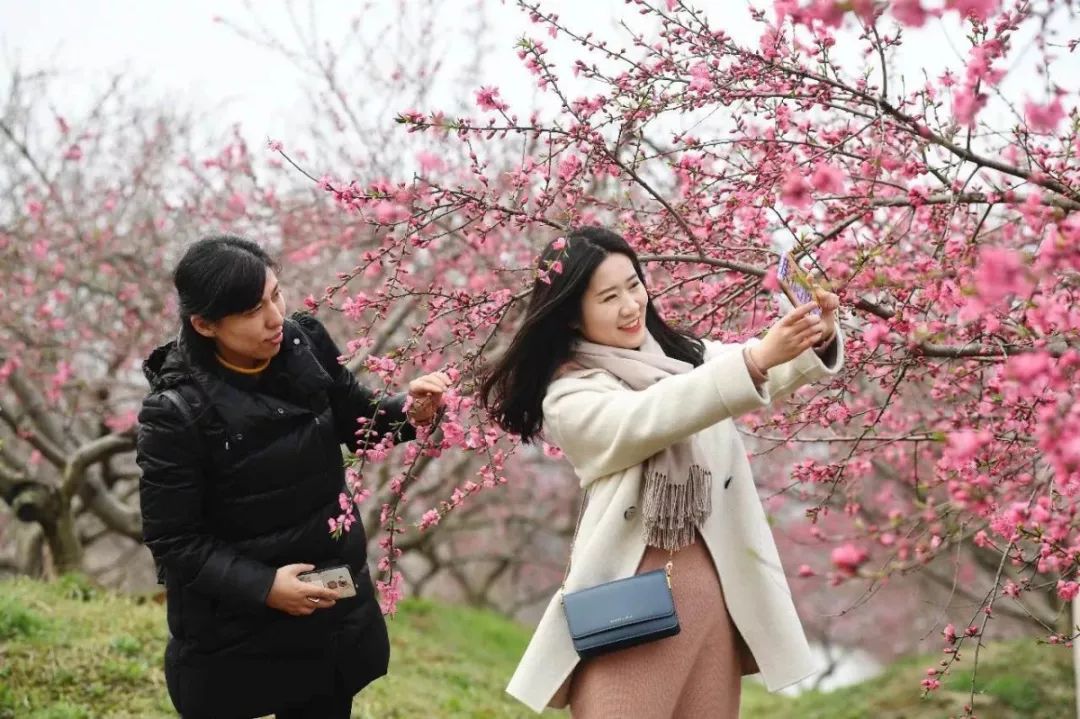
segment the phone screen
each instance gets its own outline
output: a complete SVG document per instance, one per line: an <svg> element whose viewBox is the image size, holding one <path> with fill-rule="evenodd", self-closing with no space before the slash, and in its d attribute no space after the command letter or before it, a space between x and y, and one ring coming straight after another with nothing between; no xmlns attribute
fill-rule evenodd
<svg viewBox="0 0 1080 719"><path fill-rule="evenodd" d="M806 273L794 260L790 252L785 252L780 255L777 271L777 278L781 288L793 305L797 307L814 300L810 287L809 279ZM820 308L811 309L811 314L820 314Z"/></svg>

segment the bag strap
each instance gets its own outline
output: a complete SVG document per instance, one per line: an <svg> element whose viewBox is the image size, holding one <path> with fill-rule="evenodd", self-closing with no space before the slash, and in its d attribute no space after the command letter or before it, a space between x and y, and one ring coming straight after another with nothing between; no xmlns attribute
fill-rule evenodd
<svg viewBox="0 0 1080 719"><path fill-rule="evenodd" d="M586 489L582 499L576 521L571 543L564 576L560 585L560 597L565 594L565 585L569 575L571 567L572 556L584 511L588 502L589 489Z"/></svg>
<svg viewBox="0 0 1080 719"><path fill-rule="evenodd" d="M587 505L590 490L586 489L585 493L582 499L576 521L571 543L570 550L563 578L559 589L560 601L561 603L565 595L565 585L571 569L572 556L575 546L582 518ZM674 550L669 550L669 559L665 566L665 571L669 589L672 587L673 565L673 558Z"/></svg>
<svg viewBox="0 0 1080 719"><path fill-rule="evenodd" d="M195 426L196 420L191 405L183 396L180 392L175 389L170 388L162 391L162 396L168 399L177 409L180 413L184 421L190 426ZM166 585L166 571L164 565L158 562L156 557L154 557L157 584L162 585Z"/></svg>
<svg viewBox="0 0 1080 719"><path fill-rule="evenodd" d="M190 403L184 398L180 392L175 389L167 389L162 392L162 395L175 405L180 412L183 418L188 425L194 425L195 419Z"/></svg>

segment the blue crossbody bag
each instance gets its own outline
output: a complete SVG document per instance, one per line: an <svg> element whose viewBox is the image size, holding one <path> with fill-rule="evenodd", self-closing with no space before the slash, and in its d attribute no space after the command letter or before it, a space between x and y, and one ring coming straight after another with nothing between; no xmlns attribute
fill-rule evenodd
<svg viewBox="0 0 1080 719"><path fill-rule="evenodd" d="M681 630L673 599L671 579L674 562L669 558L665 568L659 569L572 592L565 592L565 583L570 571L569 559L560 593L562 602L574 648L583 659L676 635ZM587 492L580 509L571 546L572 553L587 500Z"/></svg>

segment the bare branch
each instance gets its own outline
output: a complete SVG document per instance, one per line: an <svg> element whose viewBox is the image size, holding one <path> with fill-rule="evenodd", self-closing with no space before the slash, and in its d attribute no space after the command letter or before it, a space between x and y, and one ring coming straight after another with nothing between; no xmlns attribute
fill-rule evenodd
<svg viewBox="0 0 1080 719"><path fill-rule="evenodd" d="M61 492L64 499L69 500L74 496L84 478L86 468L91 465L104 460L113 455L122 452L134 450L134 439L130 433L105 435L85 444L72 454L64 469Z"/></svg>

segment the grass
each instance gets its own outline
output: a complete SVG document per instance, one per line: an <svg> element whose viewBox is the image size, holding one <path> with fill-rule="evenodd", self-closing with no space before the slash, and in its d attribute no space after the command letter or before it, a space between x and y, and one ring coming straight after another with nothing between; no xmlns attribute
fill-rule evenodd
<svg viewBox="0 0 1080 719"><path fill-rule="evenodd" d="M954 665L938 690L922 700L918 688L927 668L938 664L943 655L904 658L891 665L883 675L859 684L827 693L807 692L779 707L761 706L759 710L743 712L743 716L752 719L771 719L775 717L798 717L802 719L941 719L961 716L964 705L971 703L978 719L1063 719L1076 716L1072 650L1061 646L1040 645L1032 639L987 644L980 652L974 700L971 699L973 646L962 652L962 660Z"/></svg>
<svg viewBox="0 0 1080 719"><path fill-rule="evenodd" d="M166 632L163 607L149 598L124 596L96 589L79 577L66 577L49 584L23 579L0 582L0 719L151 719L176 716L167 696L161 665ZM505 694L503 689L528 639L529 629L488 612L414 599L402 603L398 617L389 623L393 646L390 674L371 685L354 702L355 718L517 719L536 716ZM958 716L970 693L970 657L966 655L938 692L923 701L917 684L938 658L918 657L898 661L881 677L831 693L808 692L796 698L768 694L754 682L744 683L743 719L907 719ZM1057 719L1074 715L1071 651L1027 641L991 644L980 655L975 711L980 719ZM567 716L550 710L544 717Z"/></svg>
<svg viewBox="0 0 1080 719"><path fill-rule="evenodd" d="M161 664L166 633L163 607L147 599L131 598L100 591L79 577L69 576L48 584L21 579L0 583L0 719L97 719L101 717L176 717L166 693Z"/></svg>
<svg viewBox="0 0 1080 719"><path fill-rule="evenodd" d="M420 717L461 717L492 718L537 716L504 693L503 689L529 637L529 630L494 614L458 606L437 604L426 600L411 599L401 604L398 616L389 622L392 645L390 673L364 691L354 704L354 715L366 719L388 719Z"/></svg>

